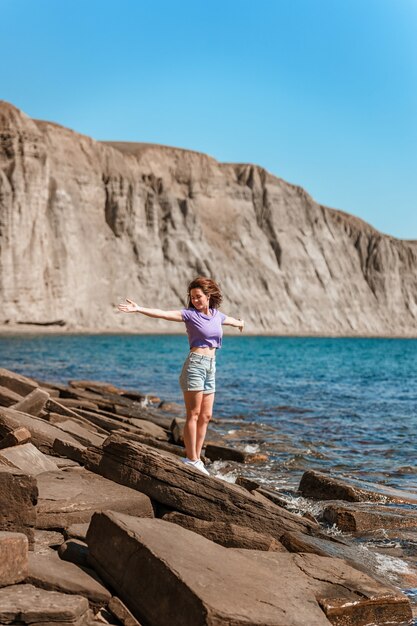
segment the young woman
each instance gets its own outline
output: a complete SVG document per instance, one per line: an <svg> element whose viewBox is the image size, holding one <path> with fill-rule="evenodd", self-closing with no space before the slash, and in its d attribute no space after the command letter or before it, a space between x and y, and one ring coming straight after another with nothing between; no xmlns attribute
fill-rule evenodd
<svg viewBox="0 0 417 626"><path fill-rule="evenodd" d="M190 345L190 352L183 366L179 380L183 392L186 409L186 422L184 430L184 439L186 454L184 462L208 474L200 457L209 422L212 416L215 390L215 353L222 345L222 325L237 327L242 333L245 321L227 316L219 311L222 298L220 288L211 278L197 277L188 285L188 309L169 311L145 308L126 298L126 303L119 304L118 309L123 312L131 313L138 312L150 317L185 323Z"/></svg>

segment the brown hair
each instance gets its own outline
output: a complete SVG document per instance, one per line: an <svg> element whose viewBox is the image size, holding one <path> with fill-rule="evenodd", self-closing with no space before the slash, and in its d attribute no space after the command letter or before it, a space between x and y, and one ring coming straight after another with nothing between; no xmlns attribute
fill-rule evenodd
<svg viewBox="0 0 417 626"><path fill-rule="evenodd" d="M221 291L219 286L216 282L209 278L198 276L193 280L189 283L187 292L188 300L188 308L195 308L192 304L190 294L192 289L198 288L202 290L205 295L209 297L209 304L210 308L218 309L220 305L222 300L222 296Z"/></svg>

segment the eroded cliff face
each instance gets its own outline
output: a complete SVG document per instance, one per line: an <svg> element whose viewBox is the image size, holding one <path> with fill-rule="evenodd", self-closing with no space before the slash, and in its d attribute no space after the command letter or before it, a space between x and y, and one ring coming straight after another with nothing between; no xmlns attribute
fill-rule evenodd
<svg viewBox="0 0 417 626"><path fill-rule="evenodd" d="M183 330L180 325L116 312L115 304L126 295L143 305L171 309L184 305L186 285L197 273L212 276L220 282L225 295L223 311L246 320L248 331L286 334L365 335L417 335L417 242L402 241L383 235L361 220L317 204L303 189L289 184L255 165L219 163L204 154L148 144L101 143L54 124L32 120L8 103L0 103L0 295L2 302L0 322L66 320L67 327L96 331L120 328L135 331Z"/></svg>

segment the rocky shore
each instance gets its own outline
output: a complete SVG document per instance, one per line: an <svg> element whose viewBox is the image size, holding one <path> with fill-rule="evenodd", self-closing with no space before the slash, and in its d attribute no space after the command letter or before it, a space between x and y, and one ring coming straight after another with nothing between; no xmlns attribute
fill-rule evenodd
<svg viewBox="0 0 417 626"><path fill-rule="evenodd" d="M108 623L126 626L270 625L283 626L356 626L412 623L413 609L408 596L400 590L417 587L417 570L399 571L395 584L384 576L379 565L384 551L365 552L349 538L394 533L417 537L417 494L311 471L304 473L298 490L302 497L316 501L316 515L294 513L285 495L247 479L243 468L266 460L262 455L227 447L211 432L203 458L210 473L214 461L222 459L243 467L235 485L180 463L184 452L182 437L184 421L177 407L110 384L78 379L63 385L40 382L0 368L0 624L70 624L76 626ZM335 536L326 530L329 525L349 534Z"/></svg>

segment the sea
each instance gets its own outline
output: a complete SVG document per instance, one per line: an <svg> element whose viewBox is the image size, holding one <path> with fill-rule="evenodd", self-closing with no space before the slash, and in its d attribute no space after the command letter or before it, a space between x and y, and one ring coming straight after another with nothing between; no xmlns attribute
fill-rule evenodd
<svg viewBox="0 0 417 626"><path fill-rule="evenodd" d="M228 335L224 337L223 346L217 353L216 394L212 432L226 445L237 446L249 452L260 452L268 455L268 462L240 467L226 462L216 462L214 469L219 476L232 483L240 473L278 491L291 500L293 509L301 513L314 510L314 505L299 496L297 488L304 470L314 469L417 492L416 434L417 430L417 339L285 337ZM65 383L73 379L101 380L184 406L178 380L182 364L188 353L187 337L179 335L80 335L54 334L12 335L0 336L0 366L43 381ZM408 538L406 559L387 556L381 566L395 578L395 572L408 567L417 572L417 533L416 540ZM403 586L414 602L417 598L417 588ZM389 537L384 544L395 547L402 539Z"/></svg>

